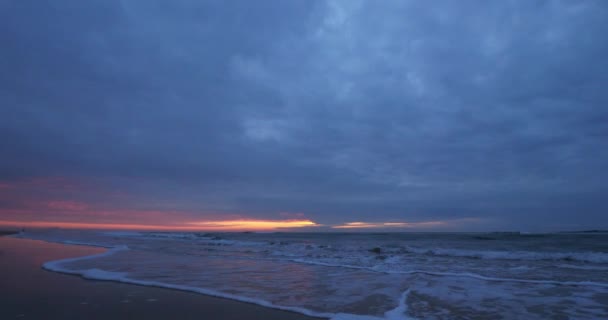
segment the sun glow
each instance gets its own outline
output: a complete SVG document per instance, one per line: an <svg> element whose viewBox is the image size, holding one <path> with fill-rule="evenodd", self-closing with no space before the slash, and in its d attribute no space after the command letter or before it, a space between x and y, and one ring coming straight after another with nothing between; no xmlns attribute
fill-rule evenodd
<svg viewBox="0 0 608 320"><path fill-rule="evenodd" d="M334 226L331 228L338 229L346 229L369 228L415 228L432 227L443 226L447 224L445 221L427 221L425 222L350 222L339 225Z"/></svg>
<svg viewBox="0 0 608 320"><path fill-rule="evenodd" d="M119 224L103 223L58 222L50 221L0 221L0 226L20 228L58 228L81 229L103 229L126 230L150 230L183 231L268 231L280 229L286 229L321 226L310 220L262 220L244 219L242 220L204 221L188 222L183 224L175 225L139 224L123 223Z"/></svg>
<svg viewBox="0 0 608 320"><path fill-rule="evenodd" d="M213 221L207 221L193 222L188 224L209 230L268 230L287 228L315 227L320 225L310 220L249 220L246 219L242 220L235 220Z"/></svg>

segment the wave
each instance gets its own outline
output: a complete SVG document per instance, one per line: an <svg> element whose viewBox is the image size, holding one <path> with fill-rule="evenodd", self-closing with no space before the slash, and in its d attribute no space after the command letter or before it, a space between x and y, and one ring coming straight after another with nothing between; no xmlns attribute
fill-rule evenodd
<svg viewBox="0 0 608 320"><path fill-rule="evenodd" d="M369 267L349 265L337 264L300 259L290 259L290 261L330 267L339 267L353 269L361 269L379 273L394 274L422 274L434 276L459 277L464 277L487 281L504 282L530 283L533 284L543 284L567 286L589 286L604 287L608 288L608 283L589 281L568 281L548 280L526 279L511 278L491 277L473 273L444 272L440 272L421 270L385 270L374 267Z"/></svg>
<svg viewBox="0 0 608 320"><path fill-rule="evenodd" d="M577 252L571 253L549 252L517 251L484 251L457 249L448 249L438 248L428 249L407 247L406 252L439 256L466 257L482 259L527 260L562 260L579 262L608 263L608 253L594 252ZM286 261L332 267L339 267L353 269L359 269L388 274L424 274L434 276L467 277L487 281L510 282L574 286L585 286L608 287L608 283L591 281L567 281L490 277L474 273L442 272L419 270L386 270L382 264L371 266L356 265L340 263L325 262L312 259L282 256ZM44 241L75 245L83 245L110 248L107 252L97 255L76 258L72 261L102 257L106 255L110 255L120 251L129 250L126 245L116 246L110 246L98 243L66 240L45 239ZM246 246L261 245L260 242L239 241L219 239L210 239L205 235L194 235L198 240L216 242L226 245L232 245L236 244ZM608 266L582 266L566 264L561 264L556 267L586 270L608 270ZM180 238L187 238L183 235L194 236L191 234L169 233L159 233L159 237ZM91 271L86 275L76 272L84 277L103 277L104 273ZM143 234L133 232L125 236L140 236ZM71 262L70 258L56 262L61 263ZM53 262L43 265L50 270ZM105 274L110 278L112 275Z"/></svg>
<svg viewBox="0 0 608 320"><path fill-rule="evenodd" d="M555 266L560 268L575 269L582 270L601 271L608 271L608 266L604 267L600 266L578 265L561 264Z"/></svg>
<svg viewBox="0 0 608 320"><path fill-rule="evenodd" d="M114 246L112 246L95 243L78 241L64 240L60 240L62 241L55 241L55 242L63 244L76 245L86 246L97 247L112 249L113 248L117 248Z"/></svg>
<svg viewBox="0 0 608 320"><path fill-rule="evenodd" d="M98 254L80 257L70 258L46 262L41 266L47 270L67 274L78 275L86 279L118 282L130 284L171 289L196 293L239 301L258 305L279 310L294 312L317 318L327 318L333 320L395 320L399 319L408 320L415 320L414 318L406 317L405 313L407 310L407 297L410 291L408 290L403 293L400 299L397 307L386 312L384 318L367 315L361 315L345 313L335 313L317 312L307 309L299 307L283 306L277 305L265 300L231 294L209 289L183 285L179 285L161 282L129 278L127 273L106 271L95 268L89 269L80 269L76 270L63 267L64 264L79 261L106 257L124 251L131 250L126 246L118 246L112 248L105 252Z"/></svg>
<svg viewBox="0 0 608 320"><path fill-rule="evenodd" d="M120 246L104 244L99 243L95 242L77 241L60 239L52 239L32 237L28 234L23 233L25 232L21 232L10 237L17 238L28 239L42 241L50 243L55 243L71 245L78 245L83 246L98 247L102 248L111 249L119 247L126 247L126 245Z"/></svg>
<svg viewBox="0 0 608 320"><path fill-rule="evenodd" d="M523 260L536 261L540 260L567 261L573 261L593 263L608 263L608 253L600 252L549 252L527 251L494 251L472 250L460 249L434 248L430 249L409 247L405 249L405 253L412 253L438 256L459 257L494 260Z"/></svg>
<svg viewBox="0 0 608 320"><path fill-rule="evenodd" d="M554 261L566 261L604 264L608 264L608 253L604 252L585 251L565 252L533 251L483 250L477 250L450 248L429 248L409 246L399 247L376 248L383 253L392 254L412 254L479 259L495 260ZM134 232L112 231L104 234L121 237L162 240L181 240L202 242L211 245L222 245L240 247L265 247L277 255L291 257L312 253L316 250L325 252L329 251L336 252L340 250L327 245L302 244L279 241L254 241L228 240L214 234L202 233L156 232ZM343 251L365 256L369 255L369 249L344 247Z"/></svg>
<svg viewBox="0 0 608 320"><path fill-rule="evenodd" d="M413 270L411 271L399 272L397 273L418 274L423 274L441 276L466 277L489 281L506 282L528 283L535 284L544 284L564 286L589 286L604 287L608 288L608 283L589 281L568 281L546 280L524 279L511 278L491 277L481 275L472 273L461 273L439 272L432 272L421 270Z"/></svg>
<svg viewBox="0 0 608 320"><path fill-rule="evenodd" d="M43 268L48 270L53 271L70 274L80 274L79 272L68 269L61 267L61 264L79 261L92 259L105 257L110 256L116 253L129 250L128 246L118 246L112 248L105 252L98 254L80 257L63 259L47 262L42 265Z"/></svg>

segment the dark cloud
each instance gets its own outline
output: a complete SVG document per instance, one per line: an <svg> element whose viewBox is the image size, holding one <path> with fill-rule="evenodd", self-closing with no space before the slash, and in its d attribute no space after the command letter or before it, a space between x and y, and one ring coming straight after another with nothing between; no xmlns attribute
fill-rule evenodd
<svg viewBox="0 0 608 320"><path fill-rule="evenodd" d="M414 220L477 218L495 222L487 227L537 229L551 217L550 229L608 225L605 202L608 156L608 94L603 87L608 81L608 42L602 39L608 24L608 6L602 1L569 2L559 1L489 3L478 1L420 3L405 1L391 3L367 1L141 1L0 1L0 176L5 182L49 176L102 178L106 185L132 194L131 206L237 213L260 217L275 217L280 212L301 212L321 223L339 223L357 220Z"/></svg>

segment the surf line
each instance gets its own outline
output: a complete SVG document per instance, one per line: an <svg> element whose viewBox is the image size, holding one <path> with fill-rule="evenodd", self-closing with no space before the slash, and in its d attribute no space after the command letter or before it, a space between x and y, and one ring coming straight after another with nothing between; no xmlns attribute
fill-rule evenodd
<svg viewBox="0 0 608 320"><path fill-rule="evenodd" d="M373 268L360 266L334 264L310 261L303 259L286 259L289 261L300 263L317 265L330 267L355 269L387 274L423 274L432 276L463 277L496 282L510 282L521 283L546 284L564 286L583 286L608 287L608 283L588 281L583 281L579 282L575 281L538 280L532 279L501 278L497 277L489 277L477 274L471 273L436 272L420 270L398 271L377 270Z"/></svg>

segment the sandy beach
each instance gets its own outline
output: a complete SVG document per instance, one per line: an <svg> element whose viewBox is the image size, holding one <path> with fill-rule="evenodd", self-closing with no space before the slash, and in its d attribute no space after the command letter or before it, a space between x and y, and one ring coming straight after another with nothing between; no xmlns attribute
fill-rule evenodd
<svg viewBox="0 0 608 320"><path fill-rule="evenodd" d="M0 236L0 319L240 319L276 319L295 320L316 319L293 313L272 309L235 301L180 291L111 282L86 280L79 277L51 272L42 269L41 264L47 261L100 253L106 249L85 246L65 245Z"/></svg>

